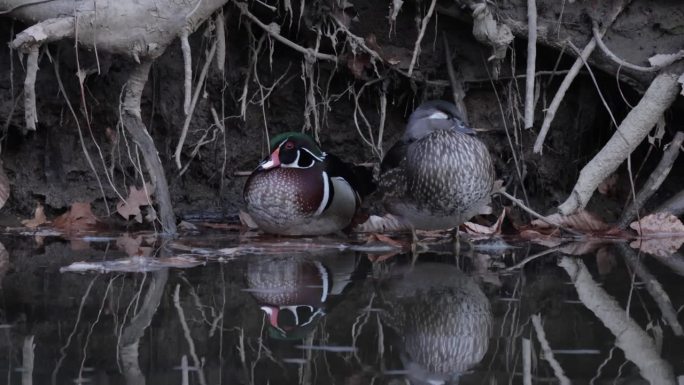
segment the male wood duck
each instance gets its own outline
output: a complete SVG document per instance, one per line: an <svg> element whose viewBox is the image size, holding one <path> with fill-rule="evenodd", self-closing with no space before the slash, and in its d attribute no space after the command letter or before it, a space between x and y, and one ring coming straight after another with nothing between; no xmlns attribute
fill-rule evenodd
<svg viewBox="0 0 684 385"><path fill-rule="evenodd" d="M474 130L466 126L460 118L456 106L446 101L434 100L423 103L411 114L403 137L388 151L381 164L380 186L386 208L389 212L406 220L416 229L429 230L446 229L458 226L475 215L482 213L489 202L495 176L492 159L485 145L474 136Z"/></svg>
<svg viewBox="0 0 684 385"><path fill-rule="evenodd" d="M311 137L302 133L289 132L278 135L271 140L270 147L271 154L258 165L246 182L243 193L247 211L260 229L269 233L285 235L318 235L338 232L348 227L360 205L362 195L366 194L371 183L366 184L365 179L371 180L369 171L363 176L363 170L345 163L332 154L323 152Z"/></svg>

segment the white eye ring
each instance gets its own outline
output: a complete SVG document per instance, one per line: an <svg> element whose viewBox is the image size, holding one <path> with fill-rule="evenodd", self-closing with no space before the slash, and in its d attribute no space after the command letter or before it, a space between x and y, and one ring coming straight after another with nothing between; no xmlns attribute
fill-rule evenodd
<svg viewBox="0 0 684 385"><path fill-rule="evenodd" d="M449 118L449 116L443 112L439 111L437 111L428 116L428 119L438 119L445 120Z"/></svg>

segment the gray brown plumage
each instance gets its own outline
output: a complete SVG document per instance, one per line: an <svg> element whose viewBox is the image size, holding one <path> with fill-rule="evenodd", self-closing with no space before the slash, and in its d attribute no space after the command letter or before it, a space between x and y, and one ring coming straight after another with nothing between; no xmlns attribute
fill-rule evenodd
<svg viewBox="0 0 684 385"><path fill-rule="evenodd" d="M383 321L400 335L400 349L404 366L414 383L442 383L451 381L481 361L487 351L492 327L492 315L489 301L476 282L454 266L434 263L420 263L400 279L392 280L382 292L384 306Z"/></svg>
<svg viewBox="0 0 684 385"><path fill-rule="evenodd" d="M487 148L458 117L456 108L453 104L442 101L431 101L423 104L410 116L404 136L390 150L383 160L379 186L383 194L383 200L388 211L408 221L417 229L443 229L458 226L480 212L489 203L495 176L493 162Z"/></svg>

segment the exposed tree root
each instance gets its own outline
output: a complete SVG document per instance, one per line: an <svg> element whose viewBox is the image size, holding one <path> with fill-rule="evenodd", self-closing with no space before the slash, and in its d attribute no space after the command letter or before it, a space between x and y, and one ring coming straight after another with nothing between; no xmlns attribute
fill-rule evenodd
<svg viewBox="0 0 684 385"><path fill-rule="evenodd" d="M421 27L417 38L415 44L411 60L408 71L408 75L412 76L413 71L416 64L417 59L421 49L421 43L430 20L434 11L436 3L436 0L432 0L426 14L423 18L421 22Z"/></svg>
<svg viewBox="0 0 684 385"><path fill-rule="evenodd" d="M675 161L678 158L684 138L684 132L681 131L676 133L672 141L669 146L665 151L659 163L637 195L630 207L623 212L618 222L618 226L624 229L637 217L637 213L643 206L646 202L657 190L668 176Z"/></svg>
<svg viewBox="0 0 684 385"><path fill-rule="evenodd" d="M183 108L186 116L190 114L191 106L192 84L192 55L189 40L189 31L185 28L179 37L184 61L184 101Z"/></svg>
<svg viewBox="0 0 684 385"><path fill-rule="evenodd" d="M27 72L24 82L24 105L26 129L32 131L36 131L36 124L38 121L36 105L35 86L36 77L38 69L38 65L39 47L34 45L30 49L28 53L27 66L26 72Z"/></svg>
<svg viewBox="0 0 684 385"><path fill-rule="evenodd" d="M527 129L532 127L534 122L534 108L535 72L536 63L537 31L537 17L536 0L528 0L528 39L527 56L526 79L526 89L524 115L524 127Z"/></svg>
<svg viewBox="0 0 684 385"><path fill-rule="evenodd" d="M148 172L154 186L156 199L159 207L159 216L164 234L176 234L176 223L167 182L162 164L155 145L142 120L140 112L140 104L143 90L147 81L152 62L151 60L144 60L134 68L130 75L127 83L123 106L123 123L137 145L141 148Z"/></svg>
<svg viewBox="0 0 684 385"><path fill-rule="evenodd" d="M669 73L661 73L655 78L638 104L627 115L611 138L596 156L581 170L579 178L570 195L564 203L559 206L559 211L564 215L569 215L585 207L589 200L600 183L618 168L621 163L625 160L656 124L666 109L673 103L681 87L677 81L679 74Z"/></svg>
<svg viewBox="0 0 684 385"><path fill-rule="evenodd" d="M446 64L452 91L452 96L454 100L454 103L458 108L461 114L461 118L465 124L469 124L469 121L467 111L464 100L466 95L463 85L463 78L460 71L457 72L453 64L453 60L447 36L442 34L445 53Z"/></svg>
<svg viewBox="0 0 684 385"><path fill-rule="evenodd" d="M676 383L671 365L661 358L658 352L654 341L621 307L619 303L594 281L582 260L565 256L558 264L566 270L576 289L580 300L610 331L616 338L615 344L624 352L626 358L635 364L639 369L641 375L652 384L672 384Z"/></svg>

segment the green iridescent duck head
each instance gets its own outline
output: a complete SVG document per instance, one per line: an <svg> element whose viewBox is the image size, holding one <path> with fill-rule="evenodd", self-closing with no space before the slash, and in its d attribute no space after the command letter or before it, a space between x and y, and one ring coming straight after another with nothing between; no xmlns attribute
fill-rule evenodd
<svg viewBox="0 0 684 385"><path fill-rule="evenodd" d="M318 162L322 163L326 155L309 135L303 133L293 132L286 132L273 137L270 142L270 156L260 163L258 169L263 170L267 170L279 167L288 168L297 168L304 169L313 167Z"/></svg>

